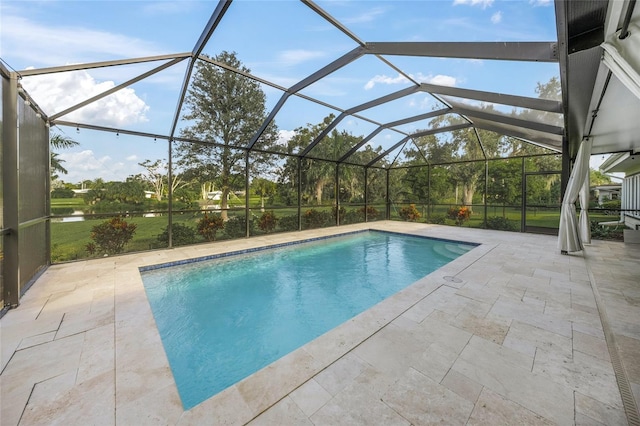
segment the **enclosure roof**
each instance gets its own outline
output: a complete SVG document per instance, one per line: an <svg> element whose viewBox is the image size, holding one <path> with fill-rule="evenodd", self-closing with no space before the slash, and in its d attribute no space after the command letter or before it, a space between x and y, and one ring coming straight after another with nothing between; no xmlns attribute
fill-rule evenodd
<svg viewBox="0 0 640 426"><path fill-rule="evenodd" d="M358 150L376 146L387 168L418 138L425 135L444 135L464 128L489 131L534 144L555 153L563 151L563 135L573 156L582 137L594 135L594 153L638 149L639 120L625 120L639 101L626 93L614 76L602 90L606 67L600 62L602 37L615 31L627 8L626 2L590 1L536 1L506 2L457 0L429 2L317 2L307 1L239 2L193 2L191 15L168 2L158 4L158 10L139 16L132 6L126 17L113 11L118 30L107 34L116 45L109 50L100 45L88 55L81 55L63 40L68 34L66 21L50 28L50 36L57 37L58 65L54 59L24 58L9 49L3 59L18 66L24 93L51 125L90 128L170 139L179 138L185 110L184 100L193 79L195 65L201 60L256 80L266 94L268 117L241 149L260 149L259 136L273 120L283 136L331 116L324 133L295 154L315 158L314 149L331 130L347 131L361 137L360 144L326 159L350 163ZM99 109L130 95L134 92L144 105L117 123ZM560 78L563 100L545 98L535 90L553 78ZM177 53L162 52L144 32L157 37L168 32ZM215 59L223 51L233 51L248 70L236 69ZM62 2L85 13L101 14L96 3ZM62 91L80 91L88 75L94 89L83 96L56 96ZM20 31L10 24L4 11L3 38ZM85 34L100 36L105 29L82 28L80 38ZM55 76L73 76L56 88ZM157 54L125 57L119 51ZM162 7L174 11L158 19ZM627 109L612 102L622 96ZM594 125L589 111L600 110ZM93 60L71 65L79 57ZM438 127L437 118L447 124ZM156 101L155 91L163 97Z"/></svg>

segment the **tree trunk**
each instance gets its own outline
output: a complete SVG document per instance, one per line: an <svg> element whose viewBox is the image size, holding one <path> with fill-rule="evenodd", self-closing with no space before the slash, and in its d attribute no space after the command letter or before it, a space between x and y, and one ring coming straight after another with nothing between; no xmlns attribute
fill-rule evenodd
<svg viewBox="0 0 640 426"><path fill-rule="evenodd" d="M264 212L265 211L264 206L264 197L261 193L260 197L261 207L261 212Z"/></svg>
<svg viewBox="0 0 640 426"><path fill-rule="evenodd" d="M471 210L472 212L472 204L473 196L475 192L475 184L467 183L466 182L463 186L463 198L462 203L464 206L468 206L470 212Z"/></svg>
<svg viewBox="0 0 640 426"><path fill-rule="evenodd" d="M228 205L228 198L230 191L229 187L227 186L223 186L222 190L221 201L221 215L222 219L226 222L228 219L228 215L227 211Z"/></svg>
<svg viewBox="0 0 640 426"><path fill-rule="evenodd" d="M319 205L321 204L322 200L323 187L325 182L322 178L316 182L315 193L316 200L316 204Z"/></svg>

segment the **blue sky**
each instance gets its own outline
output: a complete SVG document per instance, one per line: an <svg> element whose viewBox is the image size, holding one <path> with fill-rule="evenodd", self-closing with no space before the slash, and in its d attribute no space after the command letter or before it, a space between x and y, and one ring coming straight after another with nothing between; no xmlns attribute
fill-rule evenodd
<svg viewBox="0 0 640 426"><path fill-rule="evenodd" d="M217 3L213 1L3 1L0 5L0 57L15 70L186 52L193 48ZM556 41L553 1L519 0L351 1L332 0L316 3L364 41ZM356 47L356 43L336 29L303 4L296 1L251 1L235 0L203 52L213 56L224 50L236 52L240 60L257 76L285 87L290 86ZM71 121L168 135L185 69L184 62L63 118ZM558 75L558 64L400 57L386 57L418 81L534 97L536 84ZM60 153L70 173L62 178L69 182L101 176L107 180L120 179L140 171L136 163L147 159L166 158L166 144L147 139L65 128L53 128L81 142L81 146ZM374 57L367 55L301 92L339 108L348 108L411 85L393 69ZM50 115L161 64L151 64L107 68L26 78L22 82L36 102ZM275 120L285 140L295 128L319 121L333 110L292 97ZM382 123L426 112L437 106L438 102L425 93L367 112L367 117ZM339 128L365 135L377 126L362 120L352 119L344 121ZM388 147L402 137L384 132L373 143ZM282 94L278 90L264 85L269 110ZM408 131L426 127L426 123L417 123L402 130Z"/></svg>

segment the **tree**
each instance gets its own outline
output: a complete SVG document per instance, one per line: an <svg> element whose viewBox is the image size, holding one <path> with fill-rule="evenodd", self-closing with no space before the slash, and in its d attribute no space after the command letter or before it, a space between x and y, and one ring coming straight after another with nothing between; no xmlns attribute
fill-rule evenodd
<svg viewBox="0 0 640 426"><path fill-rule="evenodd" d="M260 198L261 212L264 212L264 201L265 197L269 197L275 194L277 187L276 183L264 178L255 178L252 182L252 186L254 191Z"/></svg>
<svg viewBox="0 0 640 426"><path fill-rule="evenodd" d="M612 181L610 177L597 170L591 169L590 170L590 185L594 186L601 185L605 185L612 184Z"/></svg>
<svg viewBox="0 0 640 426"><path fill-rule="evenodd" d="M187 112L182 118L190 123L180 132L183 137L200 141L204 143L180 143L177 152L179 156L177 164L185 169L189 168L192 176L199 178L216 176L222 195L221 200L222 218L227 221L228 196L234 188L244 181L244 171L246 151L237 148L246 146L266 119L266 96L258 82L235 72L216 66L209 62L200 60L196 64L195 73L185 101ZM240 71L250 73L249 69L238 60L235 53L223 51L213 59ZM277 126L272 121L263 133L258 143L261 148L268 149L274 146L277 140ZM252 161L250 167L258 174L257 169L269 165L269 156L265 155L260 161Z"/></svg>
<svg viewBox="0 0 640 426"><path fill-rule="evenodd" d="M53 151L53 148L58 149L66 149L80 144L76 141L75 141L69 137L56 134L50 137L50 144L52 149L50 153L50 161L51 181L57 180L59 176L57 173L68 174L68 172L61 164L66 161L60 158L59 157L59 153Z"/></svg>
<svg viewBox="0 0 640 426"><path fill-rule="evenodd" d="M148 183L153 189L157 201L161 201L165 191L166 173L167 165L162 162L163 161L159 159L155 161L147 160L138 164L145 169L145 172L139 177L144 181Z"/></svg>

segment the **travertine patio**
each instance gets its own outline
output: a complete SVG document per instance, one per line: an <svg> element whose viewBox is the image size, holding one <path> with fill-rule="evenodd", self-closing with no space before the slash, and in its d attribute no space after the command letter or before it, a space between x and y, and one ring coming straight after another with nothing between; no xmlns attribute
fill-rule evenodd
<svg viewBox="0 0 640 426"><path fill-rule="evenodd" d="M398 222L373 223L143 253L53 266L46 271L21 300L21 305L1 319L2 366L1 385L1 425L63 424L68 425L107 424L288 424L328 425L345 424L624 424L633 423L640 397L640 245L595 241L582 253L563 256L557 252L556 237ZM383 229L482 243L477 248L353 319L190 410L183 410L138 271L140 266L363 228Z"/></svg>

